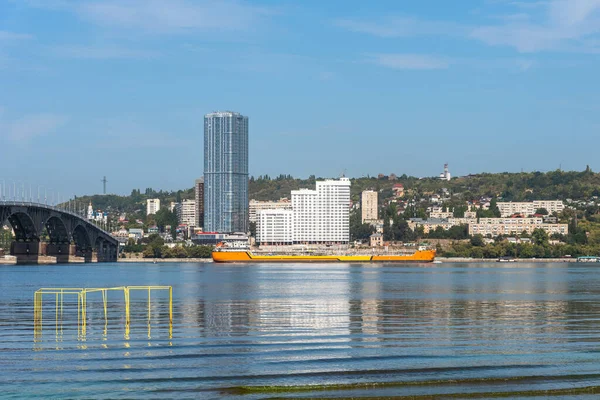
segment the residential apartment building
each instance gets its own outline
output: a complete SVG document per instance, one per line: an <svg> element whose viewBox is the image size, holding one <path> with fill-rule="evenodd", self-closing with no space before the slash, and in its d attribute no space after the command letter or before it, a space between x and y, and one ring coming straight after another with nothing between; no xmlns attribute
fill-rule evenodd
<svg viewBox="0 0 600 400"><path fill-rule="evenodd" d="M257 210L257 242L269 244L275 243L288 244L349 244L349 235L350 180L346 177L339 180L328 180L316 182L316 190L304 189L291 191L291 208L265 209Z"/></svg>
<svg viewBox="0 0 600 400"><path fill-rule="evenodd" d="M236 112L215 112L206 115L204 121L204 231L224 233L229 232L248 232L248 118Z"/></svg>
<svg viewBox="0 0 600 400"><path fill-rule="evenodd" d="M204 178L202 177L195 180L195 192L196 214L196 220L194 226L197 227L203 227L204 223Z"/></svg>
<svg viewBox="0 0 600 400"><path fill-rule="evenodd" d="M249 205L249 222L257 223L258 219L257 215L260 210L271 210L275 209L292 210L292 204L290 200L286 198L283 198L278 201L266 201L250 200Z"/></svg>
<svg viewBox="0 0 600 400"><path fill-rule="evenodd" d="M328 180L316 182L316 190L302 189L292 191L292 204L294 215L294 243L305 244L313 243L318 244L349 244L349 236L350 179L344 177L338 180Z"/></svg>
<svg viewBox="0 0 600 400"><path fill-rule="evenodd" d="M196 213L197 209L195 200L187 199L181 202L177 208L177 215L179 224L189 226L195 226L197 220L196 217Z"/></svg>
<svg viewBox="0 0 600 400"><path fill-rule="evenodd" d="M378 221L378 192L371 190L364 190L361 195L361 219L362 223L370 223Z"/></svg>
<svg viewBox="0 0 600 400"><path fill-rule="evenodd" d="M559 213L564 210L564 203L559 200L538 200L531 202L498 202L497 206L502 217L508 217L515 214L520 214L526 216L533 215L538 209L543 208L547 210L550 215L555 212Z"/></svg>
<svg viewBox="0 0 600 400"><path fill-rule="evenodd" d="M452 218L454 215L453 211L431 211L429 215L431 217L429 218L440 219L445 219Z"/></svg>
<svg viewBox="0 0 600 400"><path fill-rule="evenodd" d="M473 223L469 224L469 235L473 235L480 234L484 236L490 235L493 237L500 235L518 235L524 232L530 234L536 229L543 229L550 235L555 233L567 235L568 231L568 224L544 224L542 218L480 218L478 223Z"/></svg>
<svg viewBox="0 0 600 400"><path fill-rule="evenodd" d="M426 220L419 218L412 218L408 220L408 224L409 228L413 231L419 227L422 227L425 234L435 231L439 226L445 230L450 229L453 225L445 219L431 218Z"/></svg>
<svg viewBox="0 0 600 400"><path fill-rule="evenodd" d="M147 199L147 215L156 214L160 209L160 199Z"/></svg>
<svg viewBox="0 0 600 400"><path fill-rule="evenodd" d="M274 209L262 209L257 212L256 216L257 228L256 232L257 232L256 240L262 245L289 245L293 244L293 212L290 207L286 209L280 208L276 208Z"/></svg>

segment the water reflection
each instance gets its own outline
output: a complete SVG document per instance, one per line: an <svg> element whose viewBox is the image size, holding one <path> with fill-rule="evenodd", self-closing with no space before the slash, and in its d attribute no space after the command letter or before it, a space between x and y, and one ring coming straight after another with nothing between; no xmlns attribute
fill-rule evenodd
<svg viewBox="0 0 600 400"><path fill-rule="evenodd" d="M269 265L239 266L150 264L146 265L101 265L90 268L67 266L0 268L0 337L5 358L0 364L0 372L9 383L6 393L50 396L87 397L86 387L103 397L120 397L125 385L135 397L179 397L191 394L219 398L230 385L279 385L350 384L381 382L409 384L417 381L490 379L489 383L465 383L459 390L497 390L491 380L518 377L523 386L539 388L600 385L596 353L600 341L596 331L600 302L599 274L593 267L559 264L511 265L445 264L430 266L380 265ZM152 294L151 308L142 293L131 297L129 328L123 303L108 301L105 313L101 296L87 298L85 340L77 340L77 322L55 326L56 305L52 301L43 307L44 333L34 356L31 351L31 331L40 326L33 322L31 294L41 286L103 286L173 284L172 334L165 329L169 324L169 302ZM412 394L452 393L456 386L422 386L407 391ZM76 306L62 310L66 319L78 315ZM368 395L391 395L381 387ZM359 390L340 393L342 397L362 394ZM40 370L40 364L52 367ZM265 396L246 394L249 398Z"/></svg>

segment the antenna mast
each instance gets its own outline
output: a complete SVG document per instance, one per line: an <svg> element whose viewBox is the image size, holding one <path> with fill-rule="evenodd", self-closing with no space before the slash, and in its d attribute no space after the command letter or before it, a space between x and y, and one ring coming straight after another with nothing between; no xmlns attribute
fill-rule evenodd
<svg viewBox="0 0 600 400"><path fill-rule="evenodd" d="M101 181L103 184L103 194L106 195L106 185L108 181L107 180L105 175Z"/></svg>

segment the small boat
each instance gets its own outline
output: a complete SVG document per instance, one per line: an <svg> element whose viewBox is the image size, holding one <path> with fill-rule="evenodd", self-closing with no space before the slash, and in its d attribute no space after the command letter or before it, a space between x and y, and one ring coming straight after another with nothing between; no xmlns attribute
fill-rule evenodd
<svg viewBox="0 0 600 400"><path fill-rule="evenodd" d="M497 259L497 262L515 262L517 261L513 258L509 257L501 257Z"/></svg>
<svg viewBox="0 0 600 400"><path fill-rule="evenodd" d="M598 256L579 256L581 257L577 257L577 262L584 262L588 263L590 262L595 263L600 262L600 257Z"/></svg>

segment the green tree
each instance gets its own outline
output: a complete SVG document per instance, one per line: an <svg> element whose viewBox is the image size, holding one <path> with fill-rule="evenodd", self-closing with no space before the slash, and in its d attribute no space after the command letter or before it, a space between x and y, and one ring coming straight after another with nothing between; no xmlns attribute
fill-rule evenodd
<svg viewBox="0 0 600 400"><path fill-rule="evenodd" d="M155 215L156 224L158 227L160 232L164 232L166 226L171 226L171 234L174 240L176 237L176 228L178 225L178 219L176 213L172 212L165 208L161 208Z"/></svg>
<svg viewBox="0 0 600 400"><path fill-rule="evenodd" d="M536 245L543 246L547 246L549 237L546 231L540 228L536 228L532 233L532 240L535 246Z"/></svg>
<svg viewBox="0 0 600 400"><path fill-rule="evenodd" d="M479 234L478 234L471 236L471 244L472 246L481 247L485 246L483 235Z"/></svg>

